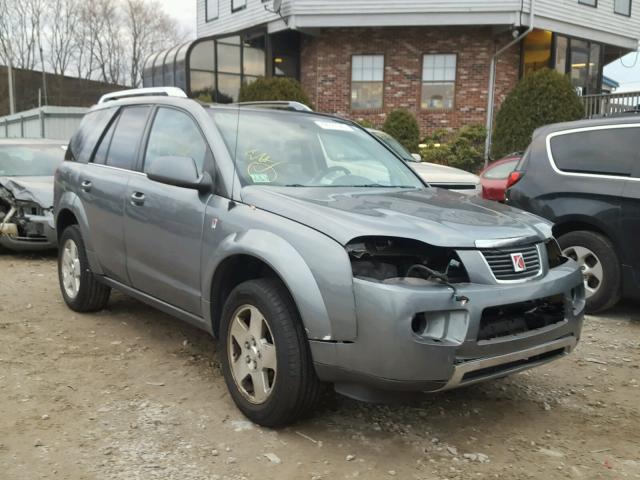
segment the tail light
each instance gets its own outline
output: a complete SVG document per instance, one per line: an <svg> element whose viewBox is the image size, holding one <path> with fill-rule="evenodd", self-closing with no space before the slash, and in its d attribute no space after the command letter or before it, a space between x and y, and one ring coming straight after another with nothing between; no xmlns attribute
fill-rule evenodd
<svg viewBox="0 0 640 480"><path fill-rule="evenodd" d="M520 171L512 171L509 175L507 182L506 190L510 188L522 179L524 175L524 173Z"/></svg>

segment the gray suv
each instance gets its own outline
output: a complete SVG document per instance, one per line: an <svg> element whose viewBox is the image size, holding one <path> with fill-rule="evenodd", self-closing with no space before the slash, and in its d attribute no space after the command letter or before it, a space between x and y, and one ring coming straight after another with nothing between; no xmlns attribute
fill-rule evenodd
<svg viewBox="0 0 640 480"><path fill-rule="evenodd" d="M70 142L65 161L55 176L55 213L59 244L59 278L64 301L74 311L87 312L105 308L112 287L192 324L220 339L223 374L237 407L253 422L273 427L289 424L313 408L325 384L332 384L337 392L359 399L374 400L391 391L441 391L507 375L559 358L573 349L580 336L585 302L582 276L575 262L562 256L547 220L509 207L429 187L385 145L352 121L306 111L272 110L260 105L204 105L166 91L111 94L89 112Z"/></svg>

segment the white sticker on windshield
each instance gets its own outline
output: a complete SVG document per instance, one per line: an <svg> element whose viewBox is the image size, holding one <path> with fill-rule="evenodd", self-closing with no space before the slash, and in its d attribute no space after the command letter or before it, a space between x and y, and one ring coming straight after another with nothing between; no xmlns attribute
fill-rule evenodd
<svg viewBox="0 0 640 480"><path fill-rule="evenodd" d="M332 130L352 132L354 130L350 126L339 122L329 121L315 121L316 125L323 129L328 130Z"/></svg>
<svg viewBox="0 0 640 480"><path fill-rule="evenodd" d="M254 173L249 175L254 183L271 183L271 181L268 175L266 174L265 174Z"/></svg>

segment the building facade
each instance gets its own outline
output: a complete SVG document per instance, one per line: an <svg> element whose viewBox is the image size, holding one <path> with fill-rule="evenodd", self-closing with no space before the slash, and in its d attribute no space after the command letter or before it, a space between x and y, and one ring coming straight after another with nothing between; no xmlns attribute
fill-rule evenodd
<svg viewBox="0 0 640 480"><path fill-rule="evenodd" d="M440 128L453 128L486 121L491 59L497 51L534 25L528 35L497 57L494 98L497 106L523 75L540 68L552 68L569 75L579 94L600 93L603 89L602 66L637 48L640 31L640 14L630 0L431 0L198 0L198 40L151 56L145 67L145 86L174 85L184 88L190 96L207 101L236 102L241 85L260 76L287 76L299 79L317 110L382 124L387 113L396 108L407 108L416 115L424 133Z"/></svg>

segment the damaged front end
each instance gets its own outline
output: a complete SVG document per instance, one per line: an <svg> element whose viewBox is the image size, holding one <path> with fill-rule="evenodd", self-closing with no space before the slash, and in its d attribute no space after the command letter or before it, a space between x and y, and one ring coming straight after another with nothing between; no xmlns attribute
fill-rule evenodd
<svg viewBox="0 0 640 480"><path fill-rule="evenodd" d="M50 207L45 207L34 200L22 195L24 199L17 198L12 191L0 182L0 246L13 250L41 250L56 247L56 239L53 214ZM23 191L19 193L29 193Z"/></svg>

